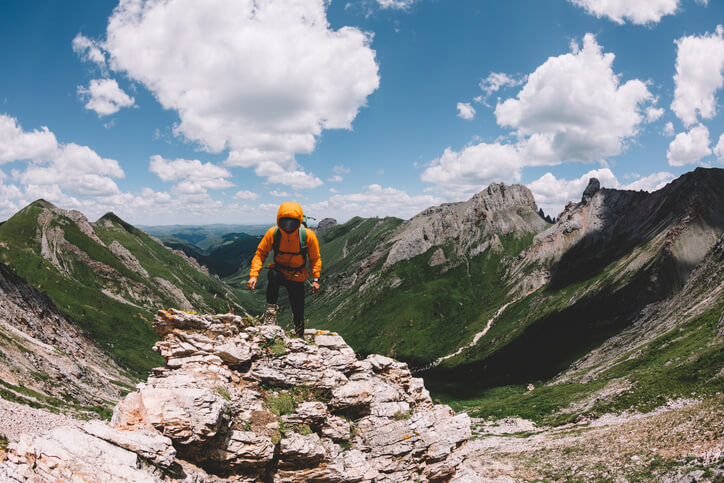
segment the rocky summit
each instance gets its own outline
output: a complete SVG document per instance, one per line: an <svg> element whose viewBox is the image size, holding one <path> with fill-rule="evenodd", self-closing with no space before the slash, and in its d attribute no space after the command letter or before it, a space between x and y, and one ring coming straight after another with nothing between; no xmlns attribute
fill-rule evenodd
<svg viewBox="0 0 724 483"><path fill-rule="evenodd" d="M290 337L278 326L256 325L251 318L234 315L202 315L172 310L158 312L153 325L161 339L153 348L167 359L166 366L155 369L150 377L116 406L110 425L96 421L77 427L59 427L37 436L26 435L9 445L0 467L1 481L235 481L389 482L471 480L472 470L462 467L461 452L471 434L468 415L455 413L447 406L433 403L421 379L412 377L406 364L376 354L360 360L339 335L326 331L306 330L304 339Z"/></svg>

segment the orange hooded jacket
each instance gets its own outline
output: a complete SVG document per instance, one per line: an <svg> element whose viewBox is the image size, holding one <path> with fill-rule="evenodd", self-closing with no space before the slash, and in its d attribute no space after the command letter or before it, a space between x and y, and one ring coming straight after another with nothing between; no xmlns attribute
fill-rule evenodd
<svg viewBox="0 0 724 483"><path fill-rule="evenodd" d="M259 244L251 263L250 278L257 278L269 253L273 250L274 234L277 227L273 226L268 230ZM321 259L318 240L315 234L307 228L307 252L312 271L313 278L319 278L321 273ZM300 251L299 228L290 234L279 229L281 237L279 251L284 252L291 252L295 253ZM294 202L283 202L280 207L277 216L277 224L282 217L290 217L298 219L301 227L303 216L302 206ZM275 260L281 265L297 267L304 262L302 255L290 254L278 254ZM309 273L306 266L298 271L277 268L288 280L301 282L309 278ZM270 263L269 268L274 267L275 263Z"/></svg>

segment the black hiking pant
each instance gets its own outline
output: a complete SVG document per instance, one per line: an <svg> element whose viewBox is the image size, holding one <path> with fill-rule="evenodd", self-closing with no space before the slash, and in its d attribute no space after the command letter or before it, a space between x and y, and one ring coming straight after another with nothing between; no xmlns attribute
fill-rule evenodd
<svg viewBox="0 0 724 483"><path fill-rule="evenodd" d="M288 280L282 273L270 267L268 271L268 282L266 294L267 303L272 304L277 304L280 287L284 286L287 291L292 310L294 323L295 332L298 337L303 337L304 331L304 302L305 298L304 287L304 282L297 282Z"/></svg>

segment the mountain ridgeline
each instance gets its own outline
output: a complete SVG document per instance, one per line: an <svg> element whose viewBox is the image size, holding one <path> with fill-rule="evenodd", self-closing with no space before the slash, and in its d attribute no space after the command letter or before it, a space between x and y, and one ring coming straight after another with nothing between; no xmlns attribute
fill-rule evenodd
<svg viewBox="0 0 724 483"><path fill-rule="evenodd" d="M226 313L234 308L243 311L232 291L218 279L211 276L194 260L171 251L156 240L110 213L91 224L80 212L62 210L43 200L39 200L24 208L0 226L0 260L35 288L46 293L61 312L75 323L117 361L136 376L144 376L162 360L150 349L157 338L150 325L156 310L170 307Z"/></svg>
<svg viewBox="0 0 724 483"><path fill-rule="evenodd" d="M408 221L395 218L354 218L341 225L326 218L317 229L323 261L322 290L307 299L307 327L337 331L361 357L378 352L408 363L415 374L424 377L434 396L479 416L522 416L540 422L564 422L582 415L632 408L647 409L691 392L704 396L724 389L724 170L699 168L653 193L603 189L593 178L578 203L569 203L554 223L543 218L528 187L494 183L467 201L430 207ZM43 356L45 362L33 368L27 353L46 351L58 334L37 332L44 324L16 318L0 332L0 344L12 351L17 374L6 388L18 398L29 396L19 388L32 386L36 403L67 395L86 411L99 401L107 408L119 396L99 391L96 400L89 396L100 377L116 381L115 390L123 392L134 377L143 377L162 362L150 349L157 339L150 326L156 310L171 307L206 313L259 313L263 308L264 274L254 294L245 289L249 262L259 235L173 227L157 232L170 247L110 213L92 224L78 211L65 211L39 199L0 225L0 260L10 268L4 279L32 285L48 299L48 312L60 324L76 325L83 340L60 347L70 358ZM112 356L92 370L101 376L67 381L62 392L51 388L42 374L55 374L79 364L79 349L88 343ZM282 293L280 325L291 326L291 317ZM205 256L220 263L209 276Z"/></svg>
<svg viewBox="0 0 724 483"><path fill-rule="evenodd" d="M592 179L580 202L569 204L553 225L540 218L530 190L522 186L492 185L468 201L429 208L410 220L356 218L320 233L324 263L322 292L308 308L311 325L338 331L360 352L380 352L407 361L422 374L433 392L444 398L476 400L477 407L500 387L515 400L542 398L550 409L559 409L582 395L602 391L611 381L625 379L626 397L613 394L609 405L621 400L650 402L657 397L721 390L724 379L722 265L718 253L724 243L724 170L699 168L653 193L603 189ZM557 376L556 381L578 381L576 387L556 383L531 393L527 384L549 381ZM490 411L505 411L502 404L489 406ZM663 344L666 355L651 355ZM604 351L615 339L618 349ZM676 299L685 304L671 308Z"/></svg>

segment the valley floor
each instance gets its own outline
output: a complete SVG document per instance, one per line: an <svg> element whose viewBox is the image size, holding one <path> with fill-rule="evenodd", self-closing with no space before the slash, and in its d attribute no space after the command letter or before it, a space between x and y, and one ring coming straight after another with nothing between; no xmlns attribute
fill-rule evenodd
<svg viewBox="0 0 724 483"><path fill-rule="evenodd" d="M536 428L532 422L520 419L512 419L497 421L474 420L473 432L475 439L470 441L464 450L467 465L488 481L654 481L673 482L724 481L724 394L703 401L681 400L648 414L608 415L595 420L553 428Z"/></svg>

